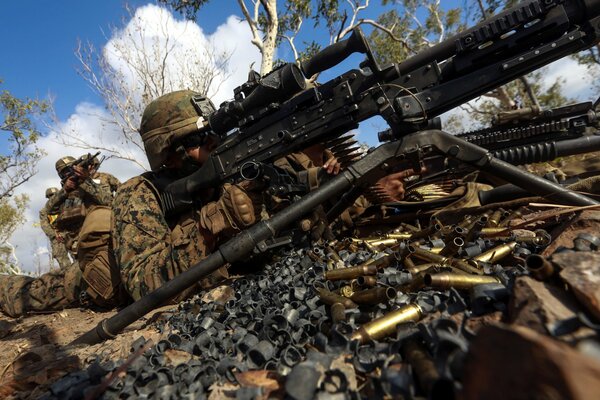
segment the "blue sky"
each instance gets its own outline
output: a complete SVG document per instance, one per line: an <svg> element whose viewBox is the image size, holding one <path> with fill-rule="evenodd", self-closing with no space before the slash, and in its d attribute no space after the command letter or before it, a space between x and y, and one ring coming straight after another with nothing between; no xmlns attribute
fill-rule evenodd
<svg viewBox="0 0 600 400"><path fill-rule="evenodd" d="M103 32L108 33L108 27L112 24L117 24L126 14L123 1L119 0L85 1L79 0L33 0L28 1L0 1L0 15L2 19L0 30L0 77L4 81L1 87L8 90L18 97L46 97L49 92L55 96L55 107L58 115L62 120L70 115L77 104L83 101L96 102L101 101L78 75L75 69L78 62L74 55L77 40L90 41L100 48L107 42ZM237 4L232 1L217 0L209 3L197 19L206 32L211 32L229 16L237 11ZM148 1L131 0L127 2L132 8L149 3Z"/></svg>

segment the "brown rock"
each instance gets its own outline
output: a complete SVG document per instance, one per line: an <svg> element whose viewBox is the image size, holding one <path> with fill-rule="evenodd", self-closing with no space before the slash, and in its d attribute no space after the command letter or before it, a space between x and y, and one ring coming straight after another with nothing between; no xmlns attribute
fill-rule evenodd
<svg viewBox="0 0 600 400"><path fill-rule="evenodd" d="M595 234L600 231L600 211L588 210L580 212L581 214L572 220L562 224L551 232L551 235L554 240L542 253L543 256L547 257L553 254L556 250L558 248L562 246L569 248L574 247L573 240L581 233L588 233Z"/></svg>
<svg viewBox="0 0 600 400"><path fill-rule="evenodd" d="M572 253L562 253L553 255L552 261L561 267L560 277L570 286L575 296L584 307L597 318L600 319L600 253L592 252L574 252Z"/></svg>
<svg viewBox="0 0 600 400"><path fill-rule="evenodd" d="M508 315L508 321L514 324L528 327L539 333L548 334L547 325L556 323L563 320L572 318L576 315L578 308L575 299L562 289L549 283L537 281L529 277L522 276L518 278L515 283L509 306Z"/></svg>
<svg viewBox="0 0 600 400"><path fill-rule="evenodd" d="M534 399L597 400L600 392L600 363L580 353L567 345L536 333L526 327L484 326L471 344L465 367L466 371L462 395L465 400L478 399L494 400L517 399Z"/></svg>

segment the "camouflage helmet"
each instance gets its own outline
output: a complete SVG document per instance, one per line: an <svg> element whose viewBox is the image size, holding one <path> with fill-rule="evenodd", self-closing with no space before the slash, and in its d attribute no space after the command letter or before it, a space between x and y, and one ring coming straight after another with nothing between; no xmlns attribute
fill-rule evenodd
<svg viewBox="0 0 600 400"><path fill-rule="evenodd" d="M93 157L91 164L92 165L95 167L99 166L100 164L98 157ZM88 159L88 158L92 156L90 153L88 153L81 156L80 159L82 162L86 162Z"/></svg>
<svg viewBox="0 0 600 400"><path fill-rule="evenodd" d="M54 187L49 187L51 188L47 188L45 193L45 197L48 199L58 192L59 190L58 188Z"/></svg>
<svg viewBox="0 0 600 400"><path fill-rule="evenodd" d="M196 92L188 90L181 90L164 95L154 100L146 107L142 116L139 132L143 141L147 157L152 170L158 170L166 161L168 156L173 150L173 144L182 138L201 129L206 126L206 119L215 109L210 100Z"/></svg>
<svg viewBox="0 0 600 400"><path fill-rule="evenodd" d="M65 157L61 157L57 162L56 160L55 166L56 170L59 175L66 168L76 161L75 157L69 156L63 156Z"/></svg>

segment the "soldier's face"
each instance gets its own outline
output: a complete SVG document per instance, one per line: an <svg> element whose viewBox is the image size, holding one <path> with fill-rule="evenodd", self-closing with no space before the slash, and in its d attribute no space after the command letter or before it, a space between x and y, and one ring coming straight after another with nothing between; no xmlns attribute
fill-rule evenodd
<svg viewBox="0 0 600 400"><path fill-rule="evenodd" d="M212 151L214 151L218 145L218 142L214 138L209 136L206 141L203 145L198 147L192 148L186 150L188 156L196 162L202 166L208 159Z"/></svg>

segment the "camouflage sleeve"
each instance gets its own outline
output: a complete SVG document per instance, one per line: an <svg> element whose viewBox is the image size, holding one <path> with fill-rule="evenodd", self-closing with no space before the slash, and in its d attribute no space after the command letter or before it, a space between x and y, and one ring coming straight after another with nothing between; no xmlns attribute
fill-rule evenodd
<svg viewBox="0 0 600 400"><path fill-rule="evenodd" d="M108 183L110 187L111 192L117 192L118 188L120 187L121 183L118 178L117 178L111 174L108 174L107 172Z"/></svg>
<svg viewBox="0 0 600 400"><path fill-rule="evenodd" d="M61 188L58 192L49 199L46 204L46 209L49 210L58 210L62 204L67 199L68 195L68 193L63 189L65 188Z"/></svg>
<svg viewBox="0 0 600 400"><path fill-rule="evenodd" d="M112 193L103 188L102 185L99 185L93 182L93 180L88 178L79 184L78 188L87 196L92 199L95 204L102 205L111 206L112 202Z"/></svg>
<svg viewBox="0 0 600 400"><path fill-rule="evenodd" d="M113 225L112 236L114 253L121 272L121 278L128 293L136 300L154 290L198 261L207 253L204 242L198 233L199 227L198 221L191 220L187 226L177 225L171 230L164 218L158 201L149 183L140 177L132 179L121 185L113 203ZM195 234L198 240L190 240Z"/></svg>
<svg viewBox="0 0 600 400"><path fill-rule="evenodd" d="M46 235L51 242L56 235L54 230L50 224L48 217L48 209L47 204L40 210L39 214L40 222L40 226L43 231Z"/></svg>

